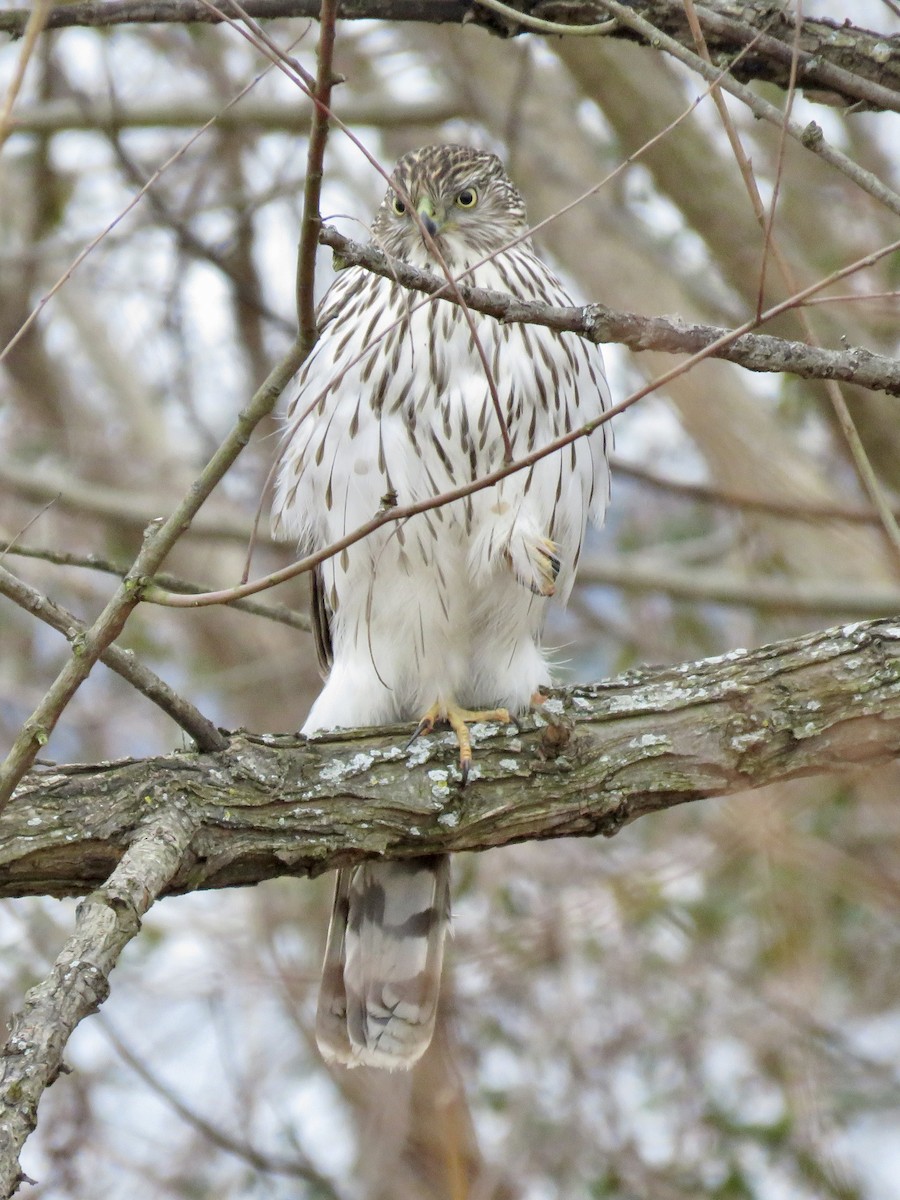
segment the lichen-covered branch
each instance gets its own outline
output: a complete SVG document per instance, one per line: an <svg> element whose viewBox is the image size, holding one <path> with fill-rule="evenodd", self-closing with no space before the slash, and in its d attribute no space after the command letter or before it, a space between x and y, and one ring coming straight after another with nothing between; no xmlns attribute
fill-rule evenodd
<svg viewBox="0 0 900 1200"><path fill-rule="evenodd" d="M63 1068L63 1050L77 1023L94 1012L109 994L109 976L123 948L140 930L141 918L177 870L195 829L195 820L188 810L169 799L161 802L154 816L137 834L107 881L84 899L78 908L75 929L61 951L48 977L28 992L21 1010L12 1017L8 1039L0 1057L0 1198L12 1197L22 1179L19 1164L21 1146L36 1126L38 1101Z"/></svg>
<svg viewBox="0 0 900 1200"><path fill-rule="evenodd" d="M451 734L424 737L407 750L409 727L339 733L308 740L292 735L234 735L228 750L214 754L181 753L153 759L31 771L0 821L0 896L81 894L105 879L154 805L164 810L170 796L186 796L197 828L179 871L165 887L168 892L253 883L278 875L311 875L373 855L406 856L493 847L521 840L614 834L624 823L661 808L803 776L883 762L900 755L900 620L884 619L839 628L695 663L634 671L608 681L555 693L545 707L518 727L475 727L476 765L466 789L460 789Z"/></svg>

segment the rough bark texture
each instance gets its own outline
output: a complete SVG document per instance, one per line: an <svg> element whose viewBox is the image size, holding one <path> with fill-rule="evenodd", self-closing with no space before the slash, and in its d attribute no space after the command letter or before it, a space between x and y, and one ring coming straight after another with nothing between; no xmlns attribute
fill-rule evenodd
<svg viewBox="0 0 900 1200"><path fill-rule="evenodd" d="M141 919L167 881L175 873L193 832L195 820L170 800L140 831L105 885L85 898L78 908L75 930L64 946L47 978L30 990L20 1011L13 1016L7 1042L0 1055L0 1197L11 1197L23 1180L18 1164L18 1152L36 1125L39 1098L64 1068L62 1056L70 1034L82 1019L96 1011L109 994L109 975L125 945L140 931Z"/></svg>
<svg viewBox="0 0 900 1200"><path fill-rule="evenodd" d="M559 330L571 330L596 343L620 343L635 351L660 350L672 353L695 354L727 336L729 330L662 317L651 317L614 311L601 304L561 307L520 300L510 295L472 287L463 282L457 285L460 295L470 307L508 323L527 322ZM786 372L805 378L833 379L900 396L900 359L874 354L861 346L834 350L763 334L747 333L716 349L709 357L723 358L755 372ZM445 279L386 256L378 249L348 239L330 227L322 229L320 241L334 250L340 265L360 264L382 276L395 278L405 286L431 294L447 289ZM455 297L448 295L444 298L455 303Z"/></svg>
<svg viewBox="0 0 900 1200"><path fill-rule="evenodd" d="M889 94L900 90L900 49L895 40L853 25L806 17L802 20L799 38L799 82L802 87L819 89L841 103L860 103L869 108L894 107ZM772 0L715 0L697 7L710 52L717 63L725 64L763 32L733 71L738 79L758 78L787 87L794 42L794 15ZM87 0L50 9L47 21L48 29L139 23L210 23L216 19L200 0ZM342 0L338 14L344 19L380 18L384 20L458 24L471 20L505 36L518 31L514 22L463 0ZM681 0L630 0L629 7L690 48L694 46ZM602 3L565 0L524 0L521 11L562 23L583 24L605 19ZM246 0L242 8L258 19L292 16L317 19L320 0ZM0 32L21 37L29 14L27 7L0 13ZM618 29L611 35L635 39L630 30Z"/></svg>
<svg viewBox="0 0 900 1200"><path fill-rule="evenodd" d="M235 734L227 751L211 754L181 753L153 759L33 771L0 821L0 896L87 893L108 877L148 815L168 811L176 796L197 826L190 847L163 892L252 884L277 875L311 875L373 855L405 856L486 848L529 839L613 834L635 817L691 800L739 791L794 777L883 762L900 754L900 621L886 619L851 625L695 663L630 672L609 681L555 693L540 712L516 727L476 727L477 765L465 790L459 789L452 735L431 735L407 750L408 728L341 733L308 740L294 736Z"/></svg>

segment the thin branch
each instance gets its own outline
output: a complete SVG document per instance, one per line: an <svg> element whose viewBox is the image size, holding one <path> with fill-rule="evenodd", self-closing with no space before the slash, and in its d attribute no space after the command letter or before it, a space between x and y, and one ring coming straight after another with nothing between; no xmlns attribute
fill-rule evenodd
<svg viewBox="0 0 900 1200"><path fill-rule="evenodd" d="M248 97L233 108L220 112L220 105L202 97L181 96L165 102L137 101L112 104L100 100L92 102L89 108L66 98L21 106L10 118L10 134L44 134L73 131L124 132L130 129L164 128L169 129L198 127L212 120L219 131L254 130L265 132L309 133L309 115L305 108L292 103ZM459 115L459 105L451 99L435 98L404 102L384 97L370 96L349 99L341 103L342 118L349 124L376 125L382 128L437 125Z"/></svg>
<svg viewBox="0 0 900 1200"><path fill-rule="evenodd" d="M0 487L24 499L43 504L50 502L61 511L90 515L133 532L141 533L150 522L157 519L168 502L162 495L140 493L66 474L56 463L48 470L7 460L0 460ZM249 535L249 527L246 521L214 503L199 513L185 532L185 536L246 543ZM278 547L284 544L266 534L261 534L259 540L269 547Z"/></svg>
<svg viewBox="0 0 900 1200"><path fill-rule="evenodd" d="M191 702L180 696L150 669L139 662L131 652L110 646L99 655L102 662L155 704L189 734L201 751L210 752L224 749L228 739ZM54 602L0 566L0 593L37 618L63 634L73 647L73 653L77 654L82 640L87 635L87 626L64 607Z"/></svg>
<svg viewBox="0 0 900 1200"><path fill-rule="evenodd" d="M793 121L785 121L783 112L779 108L758 96L752 89L707 63L701 56L687 49L652 23L639 16L618 0L598 0L605 10L617 17L622 24L637 33L656 49L663 49L710 82L719 83L722 88L738 98L757 116L780 128L784 126L791 137L839 171L865 192L893 213L900 215L900 195L871 172L867 171L841 152L827 143L822 130L814 121L804 127Z"/></svg>
<svg viewBox="0 0 900 1200"><path fill-rule="evenodd" d="M27 992L22 1009L11 1018L9 1038L0 1057L0 1195L6 1200L16 1191L22 1179L19 1163L20 1150L36 1124L38 1103L44 1091L64 1069L63 1054L70 1035L81 1020L95 1012L109 994L109 976L126 944L139 932L142 916L177 873L197 825L188 805L180 806L165 804L130 837L128 846L109 878L78 907L74 932L65 944L47 978Z"/></svg>
<svg viewBox="0 0 900 1200"><path fill-rule="evenodd" d="M513 22L513 27L520 27L533 31L565 36L595 37L610 34L618 28L618 23L615 19L587 24L572 23L546 20L517 9L498 0L477 0L478 4L504 16Z"/></svg>
<svg viewBox="0 0 900 1200"><path fill-rule="evenodd" d="M403 521L420 513L445 506L486 488L585 437L642 399L684 374L706 358L713 356L720 345L730 345L759 325L759 320L752 318L739 327L724 334L720 342L714 342L648 383L582 426L481 477L440 494L407 505L384 508L374 517L330 545L262 578L207 594L182 597L145 587L143 599L173 607L191 608L219 604L252 595L307 572L389 523ZM761 316L766 321L790 309L840 279L861 270L900 247L899 239L819 280L772 307ZM397 260L382 257L382 270L386 273L408 276L411 287L421 287L424 282L420 273ZM448 285L437 280L433 295L446 295ZM590 337L589 331L581 330L582 336ZM430 281L422 290L431 290ZM466 288L470 297L474 290Z"/></svg>
<svg viewBox="0 0 900 1200"><path fill-rule="evenodd" d="M652 487L663 490L688 500L746 510L763 512L785 519L818 522L825 520L837 520L850 523L877 524L881 519L874 510L852 509L838 505L796 500L778 500L732 492L720 487L682 481L663 476L643 465L625 460L613 453L610 461L614 474L629 476ZM895 515L900 519L900 509Z"/></svg>
<svg viewBox="0 0 900 1200"><path fill-rule="evenodd" d="M317 245L322 223L319 207L323 177L323 162L328 133L331 94L334 83L333 62L337 0L321 0L320 18L321 29L317 55L317 76L310 96L314 106L309 137L297 266L297 306L300 343L307 355L318 338L316 319L314 286Z"/></svg>
<svg viewBox="0 0 900 1200"><path fill-rule="evenodd" d="M476 757L465 791L459 789L458 752L452 733L431 734L406 748L412 725L301 737L234 734L226 751L210 756L187 754L86 766L34 769L0 820L0 897L49 892L60 896L90 890L117 859L146 807L146 796L191 794L191 813L198 823L189 866L168 885L171 892L248 884L279 875L308 876L370 857L402 857L487 848L525 840L613 834L639 816L678 804L810 775L872 766L900 756L900 623L895 617L823 631L748 651L738 650L703 661L633 671L598 684L555 691L541 708L515 726L475 725Z"/></svg>
<svg viewBox="0 0 900 1200"><path fill-rule="evenodd" d="M736 572L703 570L654 561L651 555L630 554L621 556L608 555L581 562L577 581L582 585L610 586L642 594L658 592L676 599L705 604L712 603L778 613L813 613L856 618L900 614L900 588L884 585L839 584L818 579L790 579L757 576L742 577Z"/></svg>
<svg viewBox="0 0 900 1200"><path fill-rule="evenodd" d="M9 543L4 546L4 535L0 530L0 560L6 553L63 566L70 566L114 575L124 579L130 567L96 555L80 555L43 548ZM237 601L231 607L254 616L258 616L303 631L310 631L310 617L285 605L269 605L248 601ZM199 594L209 590L209 586L164 572L152 576L151 584L185 594ZM249 524L242 528L242 539L245 543L252 536Z"/></svg>
<svg viewBox="0 0 900 1200"><path fill-rule="evenodd" d="M158 1097L184 1121L192 1126L207 1141L220 1149L241 1159L257 1172L304 1180L313 1183L321 1196L330 1200L342 1200L333 1182L316 1170L306 1158L286 1158L262 1151L236 1134L226 1133L219 1125L196 1112L171 1087L131 1050L106 1018L101 1014L99 1023L119 1056Z"/></svg>
<svg viewBox="0 0 900 1200"><path fill-rule="evenodd" d="M24 31L24 39L12 78L9 83L0 111L0 150L11 132L12 113L22 85L28 64L38 44L51 10L50 0L35 0L29 15Z"/></svg>
<svg viewBox="0 0 900 1200"><path fill-rule="evenodd" d="M144 580L155 573L213 489L232 465L247 443L254 428L271 411L280 393L300 366L301 356L296 344L269 375L182 501L165 521L151 527L140 552L127 576L81 641L78 654L71 656L42 700L23 726L0 769L0 811L7 802L15 786L33 762L41 746L45 744L61 713L104 651L116 640L137 603Z"/></svg>

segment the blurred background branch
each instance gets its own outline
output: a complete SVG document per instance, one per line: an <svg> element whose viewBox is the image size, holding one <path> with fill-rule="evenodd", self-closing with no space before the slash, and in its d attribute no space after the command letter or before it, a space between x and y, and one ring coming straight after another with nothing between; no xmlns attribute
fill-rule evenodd
<svg viewBox="0 0 900 1200"><path fill-rule="evenodd" d="M676 805L605 838L561 837L456 857L452 962L434 1054L409 1078L327 1073L310 1040L329 889L312 878L204 889L302 871L300 820L320 830L318 867L392 830L407 849L434 838L523 830L530 800L575 783L559 759L528 759L497 734L478 749L485 775L460 797L448 786L453 752L440 736L404 755L402 730L302 747L291 734L231 739L260 770L234 779L235 804L214 777L218 756L175 755L187 813L215 811L177 886L189 893L152 907L118 963L106 1011L148 1073L142 1078L90 1020L77 1025L64 1054L73 1071L47 1091L21 1166L53 1200L314 1199L328 1190L267 1168L298 1162L353 1200L635 1200L886 1199L897 1185L900 765L866 758L889 747L894 725L865 711L836 745L815 732L833 682L854 712L895 701L894 641L849 649L812 694L786 675L761 710L741 692L710 705L693 687L683 730L695 785L714 713L728 716L722 743L815 764L817 773L714 799L737 783L709 770L705 803ZM294 337L296 254L311 102L203 4L117 1L56 6L26 65L16 40L0 51L0 94L20 75L0 172L0 343L43 307L0 365L0 520L9 568L31 592L91 625L138 554L147 524L173 512ZM569 686L659 662L676 696L694 661L811 637L834 621L851 647L859 619L897 611L897 574L856 478L821 380L835 374L887 502L898 509L898 254L891 253L806 306L813 338L790 307L740 347L743 361L705 361L620 416L608 528L589 542L568 611L553 613L546 635L566 696L615 705L617 693ZM498 150L526 198L541 247L575 295L594 302L616 400L633 393L707 338L787 300L736 159L699 74L622 25L609 37L543 37L478 5L388 0L345 8L334 47L334 110L381 165L428 141L464 141ZM724 100L775 238L801 288L897 241L896 217L872 192L900 195L897 6L894 0L813 0L797 5L720 0L694 5L716 74L728 70L778 122L759 122L736 96ZM38 770L36 807L3 843L2 889L100 887L163 795L140 787L189 737L127 680L96 667L64 708L40 756L81 766ZM297 730L319 683L301 584L282 584L279 622L268 605L184 612L139 604L110 648L133 656L218 729ZM282 425L268 414L169 551L161 587L222 589L238 581ZM11 745L73 651L56 631L0 596L0 736ZM75 922L75 902L33 895L0 903L0 1012L9 1017L56 960ZM363 244L385 181L338 128L322 159L321 219ZM651 706L617 718L628 769L602 786L652 798L679 776L662 743L678 713ZM318 5L247 0L267 39L315 75ZM682 0L631 0L626 9L695 53ZM798 84L790 115L807 140L821 136L854 167L842 174L782 131L792 64ZM290 806L293 756L350 780L314 778L330 798ZM604 6L541 2L522 9L550 23L605 23ZM284 568L296 552L259 530L253 576ZM134 790L118 824L103 786L133 771ZM262 832L235 879L227 866L247 824ZM331 279L331 251L319 248L314 297ZM381 777L366 806L335 797ZM22 31L27 11L6 6L0 29ZM79 254L96 242L76 271L44 302ZM594 787L569 800L595 812ZM400 757L366 767L373 751Z"/></svg>

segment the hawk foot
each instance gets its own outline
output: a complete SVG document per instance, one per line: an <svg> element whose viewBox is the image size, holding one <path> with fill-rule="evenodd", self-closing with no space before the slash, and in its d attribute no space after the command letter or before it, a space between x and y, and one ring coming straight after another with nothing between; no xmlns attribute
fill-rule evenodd
<svg viewBox="0 0 900 1200"><path fill-rule="evenodd" d="M531 557L536 569L538 581L538 585L535 589L539 595L551 596L556 592L555 584L561 568L561 561L559 557L559 547L551 540L543 537L531 549Z"/></svg>
<svg viewBox="0 0 900 1200"><path fill-rule="evenodd" d="M426 733L430 733L438 722L444 722L450 725L456 735L460 753L459 760L463 786L465 785L473 755L468 724L476 722L486 721L507 723L511 720L508 710L504 708L476 711L469 710L452 703L445 704L435 703L424 715L410 741L409 746L420 736Z"/></svg>
<svg viewBox="0 0 900 1200"><path fill-rule="evenodd" d="M554 595L556 588L556 581L561 568L561 561L557 544L549 538L538 538L534 540L522 538L517 547L513 546L509 554L510 561L517 578L536 595L548 597Z"/></svg>

